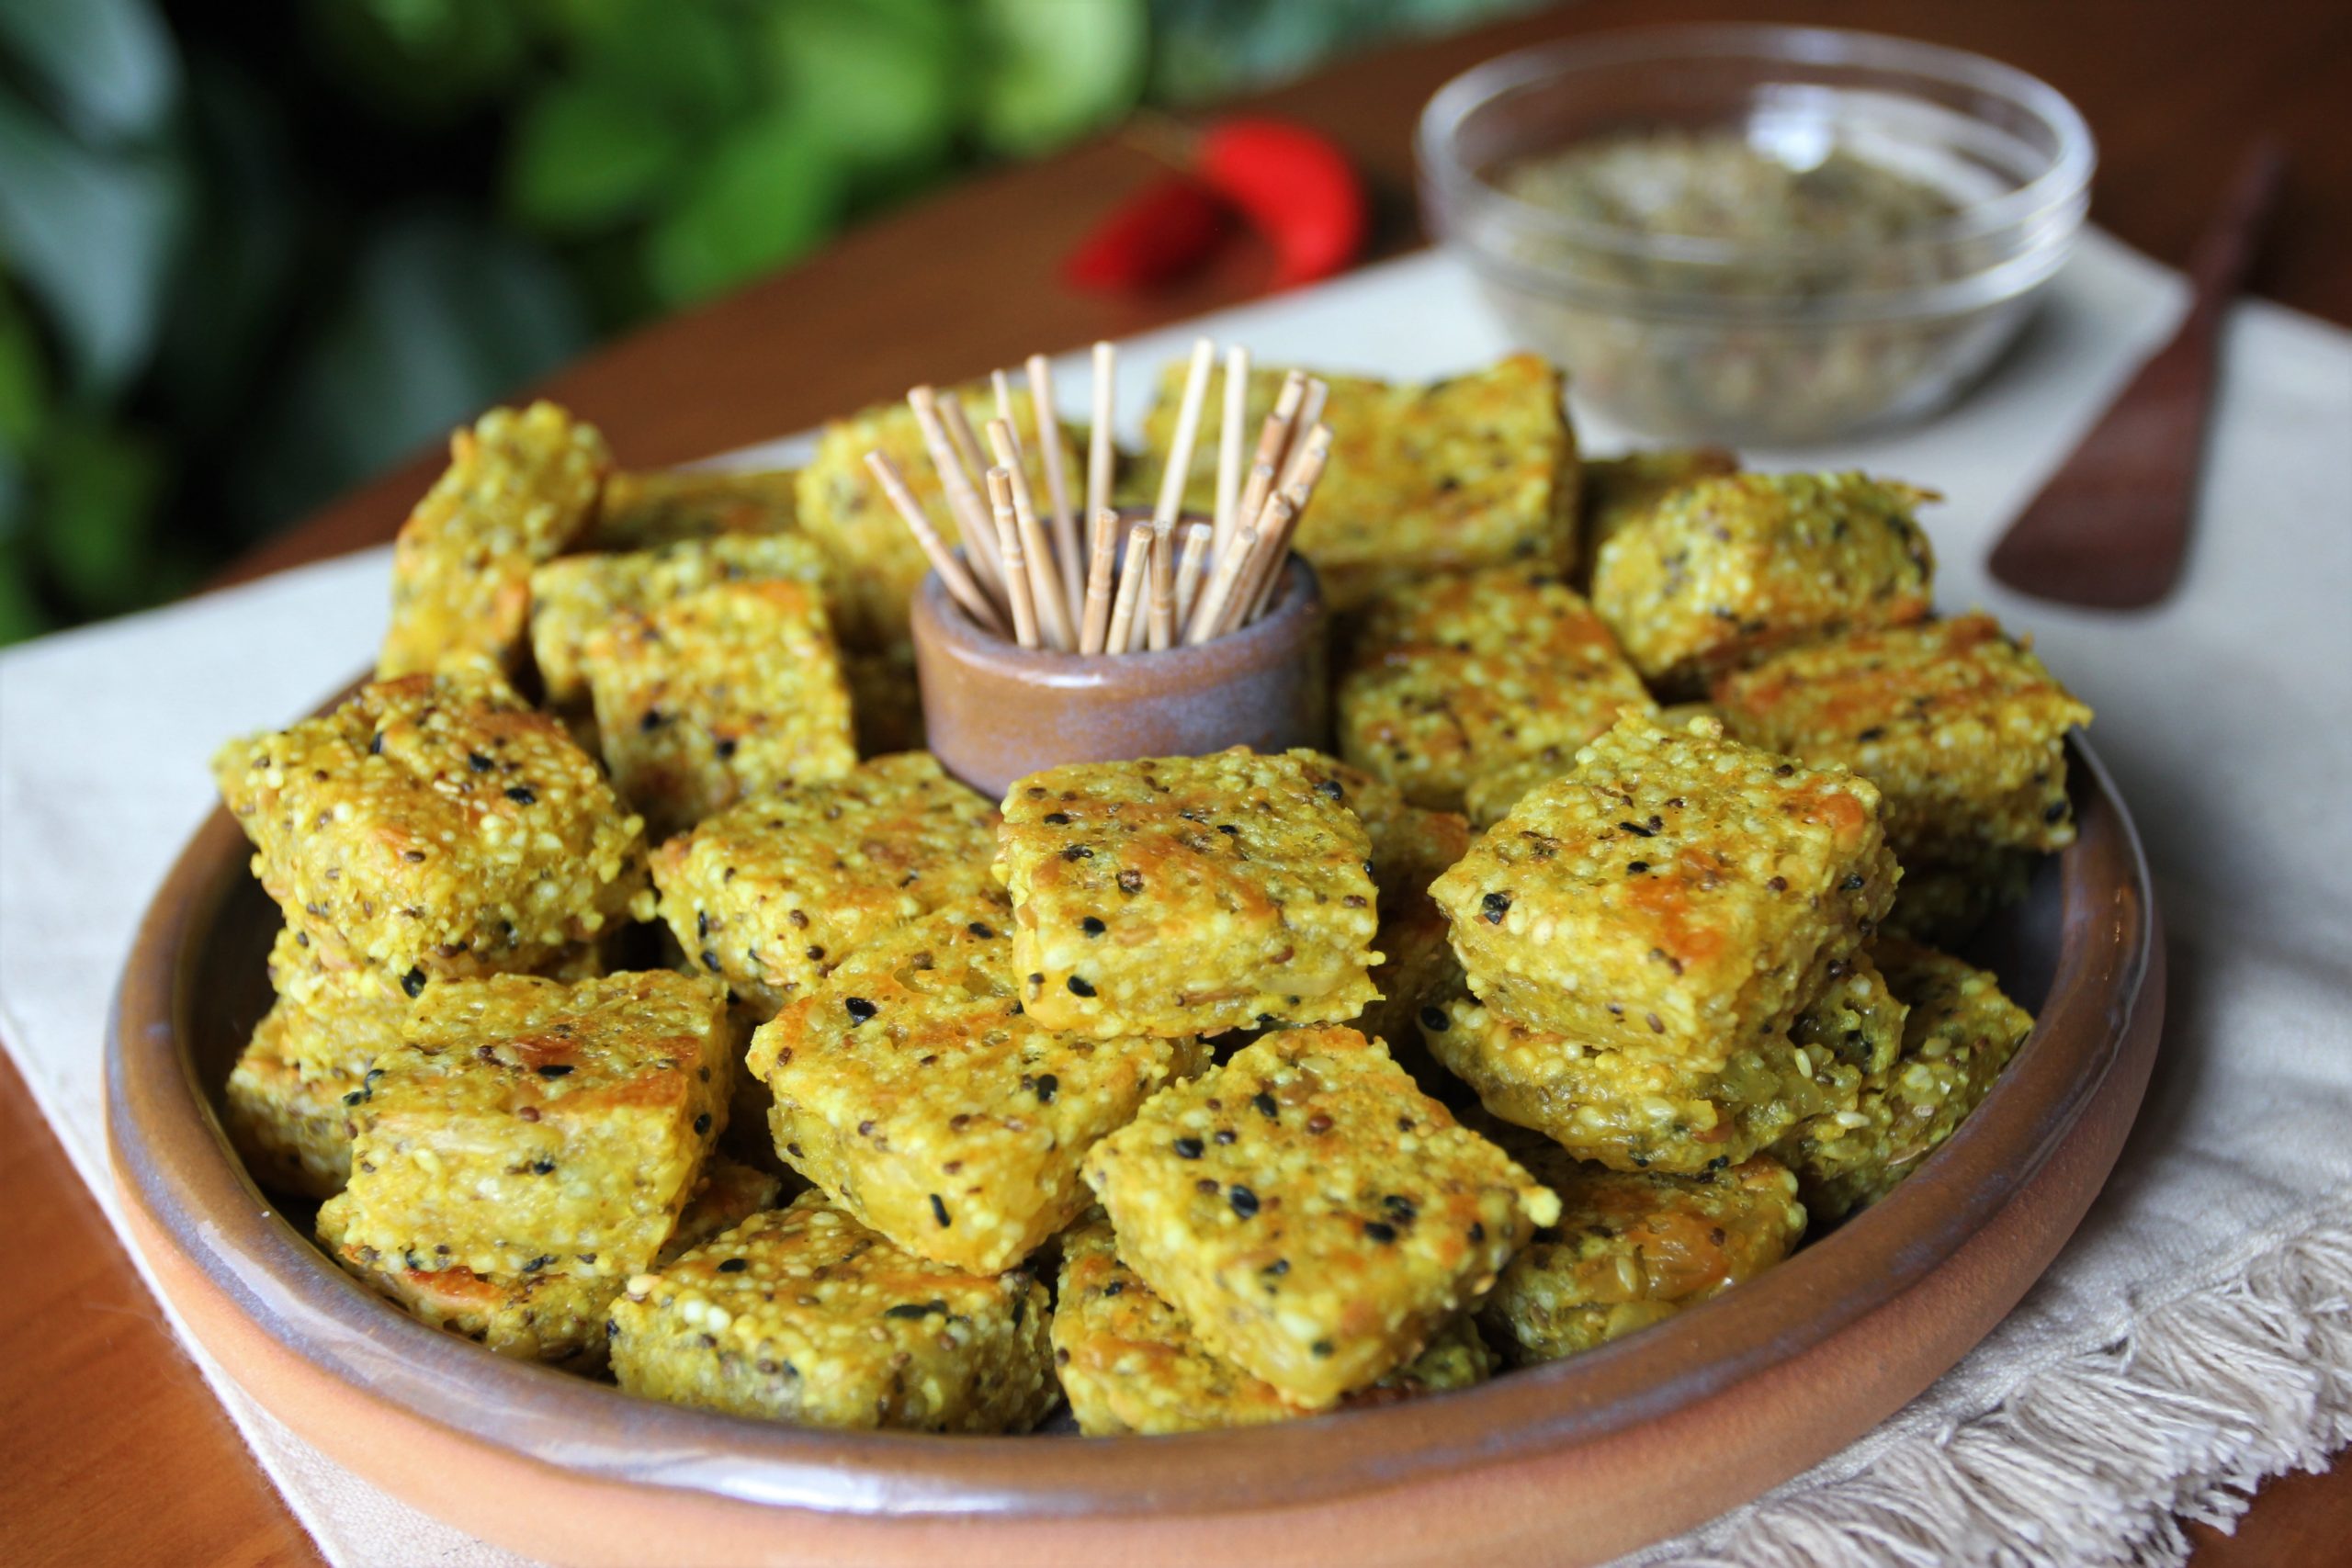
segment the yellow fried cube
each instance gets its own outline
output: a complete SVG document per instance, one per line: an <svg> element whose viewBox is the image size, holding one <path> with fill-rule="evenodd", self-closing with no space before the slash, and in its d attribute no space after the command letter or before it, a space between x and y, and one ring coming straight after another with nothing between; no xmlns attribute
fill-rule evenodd
<svg viewBox="0 0 2352 1568"><path fill-rule="evenodd" d="M1330 391L1323 418L1334 435L1331 456L1313 506L1299 524L1294 545L1317 569L1327 604L1339 613L1352 610L1385 589L1431 573L1529 561L1566 569L1575 547L1579 468L1575 438L1565 412L1559 373L1538 356L1521 353L1478 370L1425 385L1394 384L1351 376L1323 376ZM1156 494L1186 370L1181 362L1166 368L1159 400L1147 419L1145 493ZM1261 422L1273 408L1285 371L1261 368L1251 375L1244 453L1253 448ZM1216 440L1204 438L1196 448L1187 503L1205 513L1213 504ZM1222 408L1222 368L1213 373L1206 408Z"/></svg>
<svg viewBox="0 0 2352 1568"><path fill-rule="evenodd" d="M329 715L229 744L213 763L224 800L256 846L255 869L265 887L311 940L332 939L346 962L370 965L415 989L430 976L535 968L627 919L651 915L641 819L627 812L600 771L556 721L533 710L493 675L455 671L370 683Z"/></svg>
<svg viewBox="0 0 2352 1568"><path fill-rule="evenodd" d="M1736 455L1717 447L1645 449L1609 458L1585 457L1581 495L1581 544L1576 559L1582 574L1578 582L1589 582L1591 568L1607 540L1668 496L1699 479L1738 472Z"/></svg>
<svg viewBox="0 0 2352 1568"><path fill-rule="evenodd" d="M1807 1216L1793 1175L1763 1156L1722 1170L1693 1176L1615 1172L1582 1165L1532 1137L1510 1140L1510 1147L1560 1195L1561 1218L1512 1261L1479 1312L1479 1323L1511 1364L1522 1366L1564 1359L1649 1326L1758 1275L1786 1258L1803 1236Z"/></svg>
<svg viewBox="0 0 2352 1568"><path fill-rule="evenodd" d="M2089 724L2092 711L2057 682L2026 643L2009 639L1988 615L1974 613L1936 621L1852 635L1786 651L1718 682L1714 704L1729 731L1746 741L1821 764L1841 763L1882 790L1888 839L1904 863L1967 858L1995 847L2052 852L2074 841L2075 827L2066 793L2064 739L2070 728Z"/></svg>
<svg viewBox="0 0 2352 1568"><path fill-rule="evenodd" d="M621 610L644 611L722 581L793 581L829 592L831 565L818 547L801 536L745 534L680 541L630 553L566 556L538 568L531 574L530 631L535 659L549 703L569 705L585 699L589 691L582 663L589 642Z"/></svg>
<svg viewBox="0 0 2352 1568"><path fill-rule="evenodd" d="M346 1101L362 1094L368 1067L304 1060L288 1042L293 1004L280 998L266 1015L231 1072L226 1088L223 1122L232 1143L254 1179L266 1190L315 1199L326 1199L342 1189L349 1176L351 1134Z"/></svg>
<svg viewBox="0 0 2352 1568"><path fill-rule="evenodd" d="M1051 1329L1057 1373L1081 1432L1091 1436L1165 1433L1255 1426L1316 1413L1271 1384L1206 1352L1182 1313L1155 1294L1142 1278L1117 1259L1113 1227L1098 1213L1064 1235L1057 1307ZM1483 1382L1494 1369L1494 1359L1466 1315L1442 1328L1418 1358L1341 1401L1342 1407L1391 1403Z"/></svg>
<svg viewBox="0 0 2352 1568"><path fill-rule="evenodd" d="M1023 777L1007 792L995 874L1012 894L1021 999L1042 1028L1098 1036L1208 1034L1244 1025L1352 1019L1374 996L1366 972L1378 961L1369 840L1337 777L1296 755L1265 756L1238 748L1210 756L1067 765Z"/></svg>
<svg viewBox="0 0 2352 1568"><path fill-rule="evenodd" d="M1156 1090L1208 1066L1208 1050L1194 1041L1142 1037L1097 1040L1048 1033L1021 1007L1012 980L1010 926L997 900L973 897L905 922L866 942L754 1035L748 1064L774 1090L773 1135L788 1162L863 1222L912 1253L981 1274L1002 1272L1070 1222L1090 1201L1078 1172L1080 1158L1097 1140L1127 1122Z"/></svg>
<svg viewBox="0 0 2352 1568"><path fill-rule="evenodd" d="M546 1269L518 1274L481 1274L460 1265L444 1268L368 1267L340 1230L344 1215L322 1216L322 1240L332 1258L424 1323L477 1340L496 1353L519 1359L560 1362L577 1371L595 1371L605 1360L607 1314L626 1282L620 1276L586 1277ZM781 1185L775 1177L714 1156L656 1261L662 1264L775 1205Z"/></svg>
<svg viewBox="0 0 2352 1568"><path fill-rule="evenodd" d="M787 784L730 807L662 845L653 857L662 914L684 951L709 973L722 976L763 1020L787 1000L892 928L947 903L975 897L999 897L990 871L999 814L988 800L945 774L929 752L876 758L832 782Z"/></svg>
<svg viewBox="0 0 2352 1568"><path fill-rule="evenodd" d="M377 665L379 681L470 663L513 670L524 648L531 570L568 547L588 525L611 460L599 433L544 400L524 410L494 409L451 436L451 464L402 526L394 546L392 619Z"/></svg>
<svg viewBox="0 0 2352 1568"><path fill-rule="evenodd" d="M1713 677L1788 646L1840 633L1904 624L1924 616L1931 601L1933 559L1926 536L1911 514L1932 493L1857 474L1740 474L1705 479L1674 491L1606 539L1592 568L1592 604L1644 677L1675 693L1695 691Z"/></svg>
<svg viewBox="0 0 2352 1568"><path fill-rule="evenodd" d="M907 641L911 595L931 568L922 548L873 480L865 460L869 451L879 450L894 459L941 537L952 547L962 538L912 412L903 400L877 404L823 426L811 464L798 476L797 502L800 525L833 556L842 581L841 636L845 646L868 652ZM1030 399L1015 398L1017 428L1033 492L1043 502L1048 494ZM996 415L992 393L984 382L941 389L940 398L958 397L986 451L985 423ZM1082 461L1064 432L1063 469L1074 489L1073 504L1082 503Z"/></svg>
<svg viewBox="0 0 2352 1568"><path fill-rule="evenodd" d="M1832 1224L1883 1198L1960 1127L2030 1033L2034 1019L2002 993L1996 976L1946 954L1892 938L1874 950L1890 990L1908 1008L1900 1055L1866 1079L1855 1113L1809 1120L1775 1152L1796 1169L1805 1201L1818 1219Z"/></svg>
<svg viewBox="0 0 2352 1568"><path fill-rule="evenodd" d="M726 470L696 469L612 472L605 485L598 512L582 543L583 549L616 552L650 550L685 541L790 534L797 526L797 470Z"/></svg>
<svg viewBox="0 0 2352 1568"><path fill-rule="evenodd" d="M1084 1173L1117 1231L1119 1257L1188 1319L1204 1349L1272 1384L1303 1407L1324 1408L1419 1356L1446 1322L1476 1305L1534 1229L1557 1218L1557 1201L1517 1165L1419 1091L1383 1049L1351 1028L1303 1028L1271 1032L1204 1076L1156 1095L1132 1124L1094 1145Z"/></svg>
<svg viewBox="0 0 2352 1568"><path fill-rule="evenodd" d="M1650 712L1655 705L1608 629L1552 567L1514 566L1415 581L1373 600L1335 694L1340 750L1349 761L1394 784L1419 806L1458 811L1470 784L1485 773L1547 750L1571 752L1609 728L1625 706Z"/></svg>
<svg viewBox="0 0 2352 1568"><path fill-rule="evenodd" d="M1599 1047L1633 1047L1719 1070L1735 1045L1783 1032L1834 965L1850 960L1887 911L1899 872L1883 840L1876 787L1835 767L1820 770L1724 739L1715 721L1699 718L1677 734L1632 716L1581 752L1577 772L1538 788L1484 834L1431 890L1452 923L1453 943L1477 997L1511 1019Z"/></svg>
<svg viewBox="0 0 2352 1568"><path fill-rule="evenodd" d="M1476 1091L1488 1112L1506 1122L1540 1131L1572 1156L1612 1168L1693 1176L1747 1160L1812 1118L1852 1118L1865 1079L1893 1059L1902 1037L1905 1010L1866 957L1859 955L1803 1011L1791 1033L1732 1043L1722 1068L1697 1068L1678 1057L1600 1046L1517 1022L1455 985L1423 1007L1421 1034L1432 1056Z"/></svg>
<svg viewBox="0 0 2352 1568"><path fill-rule="evenodd" d="M377 1060L374 1079L353 1107L352 1181L321 1213L360 1265L380 1270L465 1267L478 1274L518 1276L548 1270L590 1278L623 1277L648 1265L671 1234L725 1113L737 1046L721 987L709 981L661 971L572 983L514 976L432 985L408 1016L403 1049Z"/></svg>
<svg viewBox="0 0 2352 1568"><path fill-rule="evenodd" d="M808 1427L976 1433L1028 1431L1051 1410L1057 1397L1049 1365L1047 1294L1026 1271L977 1277L906 1252L812 1192L783 1210L760 1214L653 1273L634 1278L611 1311L613 1370L623 1390L647 1397Z"/></svg>
<svg viewBox="0 0 2352 1568"><path fill-rule="evenodd" d="M838 778L856 762L847 695L828 618L818 594L803 582L736 581L707 587L641 612L622 611L590 640L583 660L607 764L621 793L641 811L657 839L680 831L749 795L775 785Z"/></svg>

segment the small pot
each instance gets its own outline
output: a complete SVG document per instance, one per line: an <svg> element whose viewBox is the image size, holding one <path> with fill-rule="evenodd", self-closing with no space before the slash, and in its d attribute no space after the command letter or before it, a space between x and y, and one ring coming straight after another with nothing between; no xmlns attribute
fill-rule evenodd
<svg viewBox="0 0 2352 1568"><path fill-rule="evenodd" d="M935 571L922 580L912 606L912 636L930 749L946 770L991 798L1001 798L1015 779L1062 763L1203 754L1242 744L1263 752L1325 744L1328 720L1325 620L1317 578L1306 560L1292 553L1269 613L1249 626L1201 645L1145 653L1087 656L1026 649L978 626L945 591Z"/></svg>

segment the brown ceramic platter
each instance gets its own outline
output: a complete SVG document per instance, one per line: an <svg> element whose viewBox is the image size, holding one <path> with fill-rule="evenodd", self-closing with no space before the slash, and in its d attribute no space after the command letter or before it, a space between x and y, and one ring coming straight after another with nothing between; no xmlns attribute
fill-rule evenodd
<svg viewBox="0 0 2352 1568"><path fill-rule="evenodd" d="M2077 739L2070 748L2078 842L2041 867L2030 895L1973 952L2039 1019L2034 1033L1976 1114L1886 1201L1729 1294L1597 1351L1436 1398L1247 1430L1163 1438L950 1438L800 1429L639 1400L607 1386L508 1359L413 1321L334 1268L308 1240L308 1213L285 1213L247 1178L222 1134L218 1111L229 1066L268 1000L264 962L277 916L249 874L247 841L225 811L202 826L152 905L124 973L107 1050L112 1161L141 1248L198 1340L266 1409L330 1456L430 1514L523 1554L565 1562L1161 1563L1191 1561L1592 1562L1694 1526L1826 1458L1901 1406L1973 1347L2040 1275L2097 1195L2128 1133L2153 1064L2163 1013L2163 949L2146 868L2126 809L2095 755Z"/></svg>

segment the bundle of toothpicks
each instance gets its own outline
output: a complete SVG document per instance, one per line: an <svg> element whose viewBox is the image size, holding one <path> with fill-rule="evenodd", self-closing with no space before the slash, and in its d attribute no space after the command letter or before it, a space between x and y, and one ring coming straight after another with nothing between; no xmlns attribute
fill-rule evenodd
<svg viewBox="0 0 2352 1568"><path fill-rule="evenodd" d="M1115 350L1108 342L1093 345L1092 419L1083 495L1089 534L1082 548L1063 457L1049 362L1040 354L1027 357L1026 378L1046 496L1043 509L1032 491L1014 413L1014 390L1005 371L991 374L997 415L987 423L986 456L958 398L920 385L907 397L965 547L960 557L942 540L899 467L881 450L867 452L867 468L927 555L948 593L980 626L1028 648L1084 655L1125 654L1203 644L1251 625L1272 605L1295 533L1329 462L1332 435L1321 417L1329 389L1321 380L1292 371L1244 464L1250 354L1238 345L1227 349L1213 520L1179 525L1217 351L1205 336L1195 343L1152 517L1123 530L1110 500L1113 484Z"/></svg>

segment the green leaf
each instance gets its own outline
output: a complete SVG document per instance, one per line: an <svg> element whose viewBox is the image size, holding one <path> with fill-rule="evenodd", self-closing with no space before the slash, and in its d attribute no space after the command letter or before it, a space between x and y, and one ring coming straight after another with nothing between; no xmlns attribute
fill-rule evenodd
<svg viewBox="0 0 2352 1568"><path fill-rule="evenodd" d="M553 232L577 232L608 226L643 211L672 178L686 155L686 141L666 110L616 84L592 79L551 84L526 105L514 131L506 175L506 197L510 209L529 224Z"/></svg>
<svg viewBox="0 0 2352 1568"><path fill-rule="evenodd" d="M853 176L899 175L936 164L947 157L965 104L966 30L962 12L934 0L872 0L856 6L836 0L786 0L773 10L767 28L767 57L777 96Z"/></svg>
<svg viewBox="0 0 2352 1568"><path fill-rule="evenodd" d="M101 614L130 607L144 598L147 550L164 470L159 453L148 440L84 415L60 417L44 446L40 467L40 496L35 528L50 575L78 609L86 614Z"/></svg>
<svg viewBox="0 0 2352 1568"><path fill-rule="evenodd" d="M233 498L244 512L266 524L286 520L444 432L585 346L587 327L569 281L543 252L518 237L489 229L470 218L430 211L398 216L364 238L359 265L318 335L283 379L278 401L268 412Z"/></svg>
<svg viewBox="0 0 2352 1568"><path fill-rule="evenodd" d="M707 128L736 118L749 107L753 94L750 21L755 13L703 0L603 0L593 6L574 4L557 23L570 37L580 74L612 84L667 110L676 125Z"/></svg>
<svg viewBox="0 0 2352 1568"><path fill-rule="evenodd" d="M288 309L305 205L298 187L284 110L238 66L218 54L198 54L190 61L186 137L200 192L186 243L184 260L171 281L154 366L154 388L161 412L181 450L232 449L250 418L250 400L266 354L283 341L296 314Z"/></svg>
<svg viewBox="0 0 2352 1568"><path fill-rule="evenodd" d="M40 604L32 584L33 570L23 551L12 540L0 536L0 646L25 640L49 629L50 618Z"/></svg>
<svg viewBox="0 0 2352 1568"><path fill-rule="evenodd" d="M163 296L189 205L185 171L175 158L160 152L101 153L78 145L13 98L0 97L0 249L8 254L17 276L52 317L78 388L102 397L113 393L142 365L153 343Z"/></svg>
<svg viewBox="0 0 2352 1568"><path fill-rule="evenodd" d="M0 285L0 455L22 455L29 450L41 433L48 400L47 373L39 337L11 290Z"/></svg>
<svg viewBox="0 0 2352 1568"><path fill-rule="evenodd" d="M659 219L647 237L647 272L658 294L670 305L687 304L717 294L803 254L831 234L840 209L839 174L824 139L796 113L774 111L741 125L707 153L675 205Z"/></svg>
<svg viewBox="0 0 2352 1568"><path fill-rule="evenodd" d="M1134 105L1142 88L1149 45L1149 20L1143 0L981 0L976 7L982 59L977 115L980 137L994 151L1021 157L1047 151L1118 119Z"/></svg>
<svg viewBox="0 0 2352 1568"><path fill-rule="evenodd" d="M178 60L173 41L155 8L142 0L7 0L0 5L0 51L21 62L40 83L44 99L80 136L97 142L119 141L154 136L163 130L179 89Z"/></svg>

